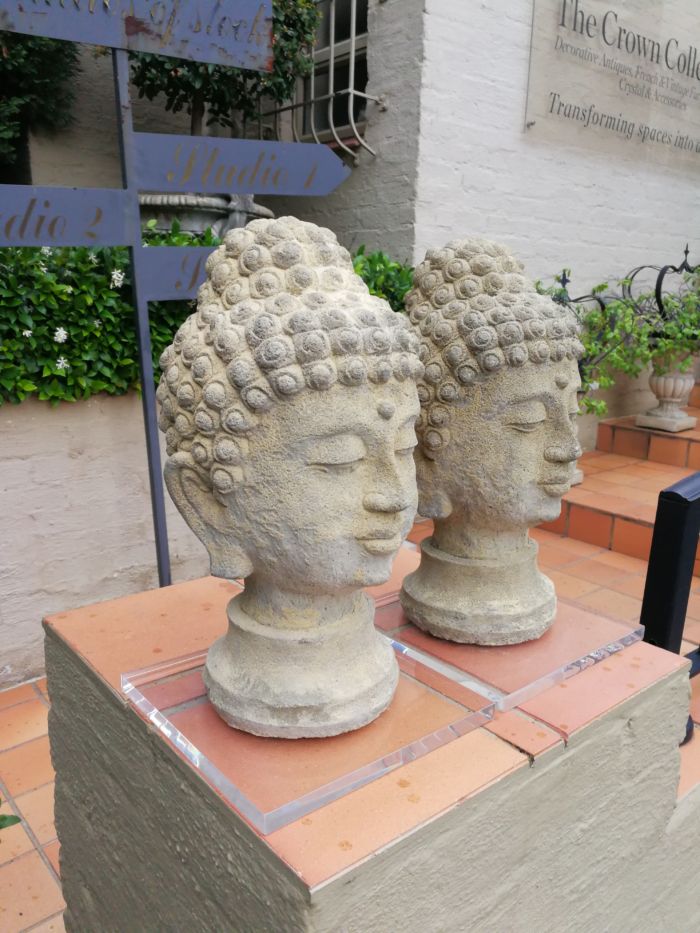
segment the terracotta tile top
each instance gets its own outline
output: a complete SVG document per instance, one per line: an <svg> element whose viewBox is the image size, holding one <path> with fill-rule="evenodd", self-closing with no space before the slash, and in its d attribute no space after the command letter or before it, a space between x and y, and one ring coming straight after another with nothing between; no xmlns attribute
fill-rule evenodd
<svg viewBox="0 0 700 933"><path fill-rule="evenodd" d="M44 621L99 673L115 690L119 689L121 675L125 672L205 650L226 630L226 604L240 589L239 584L211 577L207 577L104 602L49 616ZM395 560L391 578L385 583L367 589L378 605L394 600L400 589L404 576L416 569L420 561L420 552L412 546L403 546ZM2 713L0 708L0 748L2 748ZM173 625L176 620L188 619L189 624Z"/></svg>
<svg viewBox="0 0 700 933"><path fill-rule="evenodd" d="M575 660L629 632L630 627L560 601L556 620L551 628L538 640L517 645L494 647L455 644L431 636L411 626L401 631L401 640L462 670L474 677L507 693L511 693L537 680L562 666Z"/></svg>
<svg viewBox="0 0 700 933"><path fill-rule="evenodd" d="M468 712L464 707L445 699L413 680L402 676L394 699L389 709L373 722L361 729L341 735L323 739L298 739L291 743L287 740L261 738L227 727L207 700L170 716L170 720L263 812L268 812L318 788L349 772L360 768L404 746L463 718ZM480 706L486 705L483 699L478 701Z"/></svg>
<svg viewBox="0 0 700 933"><path fill-rule="evenodd" d="M59 885L37 851L31 852L0 867L0 930L4 933L18 933L31 927L63 910L65 906Z"/></svg>
<svg viewBox="0 0 700 933"><path fill-rule="evenodd" d="M411 624L404 614L400 602L395 597L394 601L377 607L375 614L375 626L385 632L392 632L392 637L396 637L400 639L398 632L403 626Z"/></svg>
<svg viewBox="0 0 700 933"><path fill-rule="evenodd" d="M552 730L542 723L526 715L520 710L515 709L508 712L496 712L493 721L485 726L487 730L497 735L527 755L534 757L557 745L564 746L563 740L560 734Z"/></svg>
<svg viewBox="0 0 700 933"><path fill-rule="evenodd" d="M560 684L521 704L523 711L546 723L559 732L566 738L627 699L664 677L689 667L689 662L683 658L645 643L641 642L631 646Z"/></svg>
<svg viewBox="0 0 700 933"><path fill-rule="evenodd" d="M32 928L31 933L65 933L65 925L64 925L62 913L60 913L39 925Z"/></svg>
<svg viewBox="0 0 700 933"><path fill-rule="evenodd" d="M207 649L226 629L226 608L228 601L241 589L237 584L212 577L199 579L88 606L48 617L45 622L98 672L114 690L119 690L121 673Z"/></svg>
<svg viewBox="0 0 700 933"><path fill-rule="evenodd" d="M54 780L54 772L51 762L48 736L42 736L10 750L0 753L0 780L11 795L16 796L27 792Z"/></svg>
<svg viewBox="0 0 700 933"><path fill-rule="evenodd" d="M368 594L373 598L378 606L393 600L400 590L402 582L405 576L417 569L420 562L420 551L416 547L404 545L400 550L394 562L390 579L384 583L367 589Z"/></svg>
<svg viewBox="0 0 700 933"><path fill-rule="evenodd" d="M495 736L480 728L421 758L400 768L307 816L269 835L267 841L280 857L291 866L310 887L316 886L371 855L379 849L453 807L459 802L513 771L528 764L528 758Z"/></svg>

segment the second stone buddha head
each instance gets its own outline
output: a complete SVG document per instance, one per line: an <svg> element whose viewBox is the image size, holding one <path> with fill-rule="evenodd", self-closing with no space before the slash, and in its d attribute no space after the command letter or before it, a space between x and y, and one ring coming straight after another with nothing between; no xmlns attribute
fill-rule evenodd
<svg viewBox="0 0 700 933"><path fill-rule="evenodd" d="M376 639L363 587L387 580L393 560L413 520L417 501L413 455L418 404L415 381L422 370L417 354L418 341L403 316L393 313L385 301L371 296L331 231L290 218L256 221L227 235L224 244L207 261L208 280L199 292L197 312L185 321L161 359L161 427L167 438L166 482L177 507L208 550L214 575L246 578L245 591L229 610L230 632L210 650L205 676L213 704L230 723L260 734L294 736L331 734L366 723L388 705L397 679L392 650Z"/></svg>
<svg viewBox="0 0 700 933"><path fill-rule="evenodd" d="M577 361L582 351L573 314L542 294L522 275L522 265L498 244L476 238L451 242L442 250L430 250L418 268L405 305L420 341L425 373L418 387L422 410L417 428L419 447L416 457L421 513L435 519L434 537L425 544L422 568L406 583L402 600L409 616L435 634L461 641L498 644L537 638L553 620L555 604L552 584L537 571L527 528L558 517L562 496L568 491L580 450L576 436L577 394L580 384ZM453 560L451 576L462 580L463 596L450 592L455 611L419 608L434 597L427 593L429 564L449 555Z"/></svg>

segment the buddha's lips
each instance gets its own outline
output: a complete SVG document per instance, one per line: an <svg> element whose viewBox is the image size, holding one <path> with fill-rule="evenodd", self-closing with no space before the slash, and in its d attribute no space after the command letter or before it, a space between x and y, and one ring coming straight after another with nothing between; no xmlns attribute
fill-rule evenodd
<svg viewBox="0 0 700 933"><path fill-rule="evenodd" d="M571 478L558 478L558 477L553 480L539 483L540 486L547 495L556 498L560 498L570 490L571 486Z"/></svg>
<svg viewBox="0 0 700 933"><path fill-rule="evenodd" d="M377 555L384 555L392 553L399 549L404 538L400 532L396 532L394 535L388 536L384 534L357 538L358 541L369 553Z"/></svg>

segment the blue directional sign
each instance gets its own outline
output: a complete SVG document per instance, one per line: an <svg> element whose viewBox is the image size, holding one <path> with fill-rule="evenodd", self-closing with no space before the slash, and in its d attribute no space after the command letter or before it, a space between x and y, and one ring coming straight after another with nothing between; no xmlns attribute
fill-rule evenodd
<svg viewBox="0 0 700 933"><path fill-rule="evenodd" d="M272 25L272 0L0 0L0 30L86 43L133 51L149 52L196 61L260 71L272 71L271 29Z"/></svg>
<svg viewBox="0 0 700 933"><path fill-rule="evenodd" d="M141 280L141 293L146 300L171 300L196 298L198 289L205 278L205 261L215 247L142 247L141 252L141 267L144 271Z"/></svg>
<svg viewBox="0 0 700 933"><path fill-rule="evenodd" d="M138 235L138 227L133 224L127 192L123 190L93 189L0 185L0 246L88 246L125 245L134 241L134 234Z"/></svg>
<svg viewBox="0 0 700 933"><path fill-rule="evenodd" d="M174 192L271 194L276 195L322 195L331 192L351 173L349 167L325 145L162 134L134 133L136 183L140 190Z"/></svg>
<svg viewBox="0 0 700 933"><path fill-rule="evenodd" d="M323 195L333 190L351 173L348 167L324 145L134 133L130 99L128 51L150 52L190 60L260 71L272 70L272 0L0 0L0 30L112 47L123 189L82 189L0 185L0 247L129 245L150 486L160 585L171 583L148 309L148 301L194 298L205 275L204 263L212 248L142 247L140 235L139 191L300 195Z"/></svg>

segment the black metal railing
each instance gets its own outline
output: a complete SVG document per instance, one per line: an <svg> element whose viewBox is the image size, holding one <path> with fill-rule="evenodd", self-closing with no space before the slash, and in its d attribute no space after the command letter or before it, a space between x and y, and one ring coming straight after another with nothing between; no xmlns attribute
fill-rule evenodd
<svg viewBox="0 0 700 933"><path fill-rule="evenodd" d="M700 528L700 471L661 491L659 495L640 619L645 628L644 641L680 655L687 609L691 590ZM687 656L691 661L691 678L700 672L700 647ZM689 716L685 742L693 736L693 722Z"/></svg>

